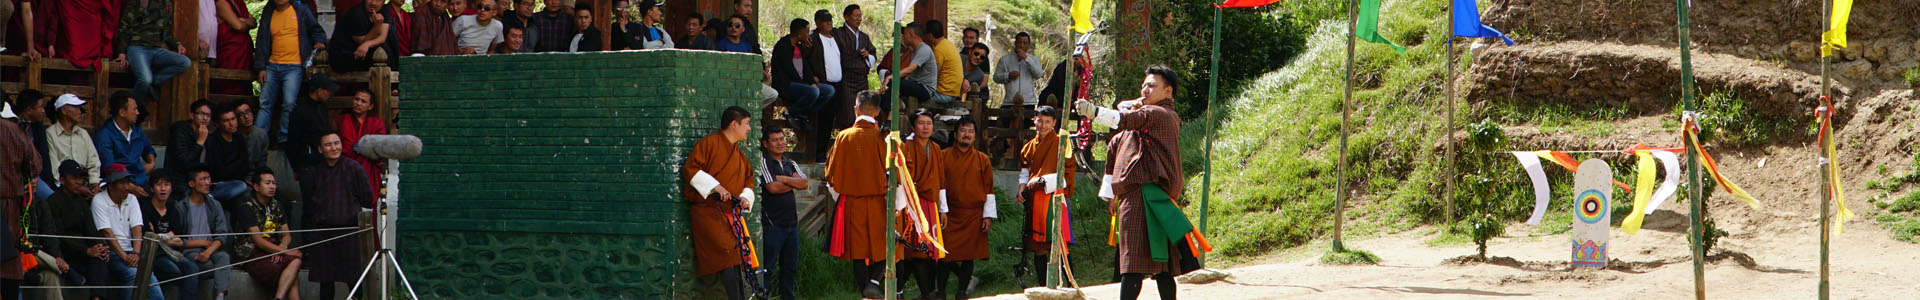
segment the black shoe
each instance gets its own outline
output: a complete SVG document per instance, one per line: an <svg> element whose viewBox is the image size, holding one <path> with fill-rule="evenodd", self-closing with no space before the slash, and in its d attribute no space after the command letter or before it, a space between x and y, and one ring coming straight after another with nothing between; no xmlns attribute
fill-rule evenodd
<svg viewBox="0 0 1920 300"><path fill-rule="evenodd" d="M882 299L885 295L883 290L880 286L870 283L866 284L862 290L862 295L863 299Z"/></svg>

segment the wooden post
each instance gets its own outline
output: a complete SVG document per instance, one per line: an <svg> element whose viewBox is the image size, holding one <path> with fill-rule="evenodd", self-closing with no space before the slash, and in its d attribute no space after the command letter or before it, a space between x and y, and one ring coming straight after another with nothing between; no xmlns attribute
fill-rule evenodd
<svg viewBox="0 0 1920 300"><path fill-rule="evenodd" d="M593 0L594 10L594 17L593 26L597 28L601 34L598 38L601 39L602 50L612 50L611 27L613 13L612 0ZM388 120L391 127L391 120Z"/></svg>
<svg viewBox="0 0 1920 300"><path fill-rule="evenodd" d="M110 120L111 113L107 112L106 98L112 94L109 82L111 73L114 69L113 63L106 58L99 59L96 71L93 75L92 84L94 88L94 92L89 103L91 107L88 111L92 112L92 119L103 120ZM100 128L96 123L95 129Z"/></svg>
<svg viewBox="0 0 1920 300"><path fill-rule="evenodd" d="M384 51L376 50L373 55L374 65L369 69L367 86L377 106L373 108L373 115L381 120L387 125L390 133L393 126L393 108L397 107L397 99L393 89L393 73L388 63L389 58Z"/></svg>
<svg viewBox="0 0 1920 300"><path fill-rule="evenodd" d="M26 88L33 89L43 89L43 82L44 78L43 71L44 65L46 58L27 58L25 70L23 74L23 80ZM59 95L51 95L56 97Z"/></svg>
<svg viewBox="0 0 1920 300"><path fill-rule="evenodd" d="M142 245L140 249L140 257L137 268L135 278L131 284L134 288L133 295L133 299L148 299L149 287L151 283L153 259L156 255L158 241L150 240L140 241ZM153 232L146 232L143 236L154 236ZM118 247L113 245L109 241L109 247Z"/></svg>

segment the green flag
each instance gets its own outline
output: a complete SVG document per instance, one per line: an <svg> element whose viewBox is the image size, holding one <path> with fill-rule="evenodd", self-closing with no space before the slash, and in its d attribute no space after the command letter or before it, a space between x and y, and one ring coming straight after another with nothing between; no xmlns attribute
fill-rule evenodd
<svg viewBox="0 0 1920 300"><path fill-rule="evenodd" d="M1394 49L1396 53L1404 54L1405 48L1390 41L1379 35L1377 22L1379 17L1380 0L1360 0L1356 29L1354 33L1357 38L1370 42L1384 44Z"/></svg>

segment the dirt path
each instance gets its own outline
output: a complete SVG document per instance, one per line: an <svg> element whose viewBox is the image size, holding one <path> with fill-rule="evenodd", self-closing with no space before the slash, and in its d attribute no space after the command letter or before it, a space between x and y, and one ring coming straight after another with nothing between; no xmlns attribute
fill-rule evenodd
<svg viewBox="0 0 1920 300"><path fill-rule="evenodd" d="M1426 237L1408 233L1348 243L1354 248L1370 250L1382 258L1380 266L1343 266L1318 264L1313 256L1280 263L1233 268L1229 279L1207 285L1180 285L1180 297L1189 299L1447 299L1596 297L1606 299L1673 299L1691 297L1692 275L1684 232L1648 230L1634 237L1615 232L1614 264L1607 270L1569 269L1565 234L1500 238L1489 248L1494 263L1458 263L1449 261L1473 253L1472 244L1431 248L1424 243ZM1818 280L1818 231L1811 226L1804 230L1757 239L1727 239L1705 268L1710 299L1815 299ZM1920 252L1915 245L1893 240L1876 226L1851 226L1846 234L1836 238L1832 248L1832 294L1834 299L1912 299L1920 290ZM1092 299L1118 299L1118 285L1103 285L1086 289ZM1159 299L1150 282L1141 299ZM1003 295L988 299L1025 299L1023 295ZM1510 230L1529 231L1523 225ZM1662 212L1668 218L1683 218Z"/></svg>

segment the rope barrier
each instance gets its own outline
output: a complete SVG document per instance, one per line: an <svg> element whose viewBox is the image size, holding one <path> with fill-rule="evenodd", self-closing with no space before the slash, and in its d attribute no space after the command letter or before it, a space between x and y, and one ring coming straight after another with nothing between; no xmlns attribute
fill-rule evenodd
<svg viewBox="0 0 1920 300"><path fill-rule="evenodd" d="M306 232L335 231L353 229L360 229L353 232L277 252L271 254L236 262L220 267L182 276L152 284L154 286L162 285L190 277L193 277L217 271L225 270L252 262L290 252L367 232L376 228L375 227L350 227L270 232L274 234ZM23 286L20 288L47 289L125 289L136 288L133 286ZM37 237L100 240L137 240L129 238L108 238L29 234L28 237ZM248 235L261 233L239 233L237 234L219 234L222 235ZM151 242L161 242L148 237L143 237L144 240ZM200 236L216 236L214 235L196 235ZM150 256L142 259L151 259Z"/></svg>
<svg viewBox="0 0 1920 300"><path fill-rule="evenodd" d="M176 235L168 235L172 237L184 238L195 237L234 236L241 236L257 234L305 233L310 232L338 231L345 230L359 229L368 227L337 227L335 228L314 229L267 232L258 233L248 232L243 232L216 234ZM41 237L46 238L72 239L95 240L128 241L141 240L145 239L125 238L114 238L60 235L38 234L27 234L29 238Z"/></svg>

